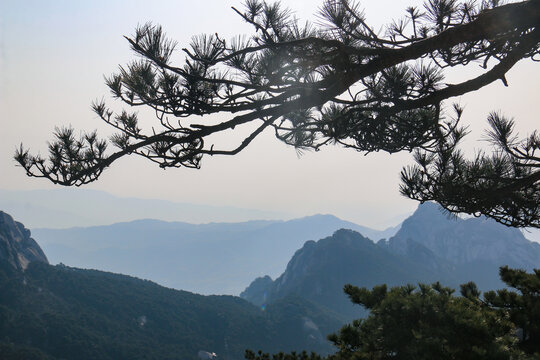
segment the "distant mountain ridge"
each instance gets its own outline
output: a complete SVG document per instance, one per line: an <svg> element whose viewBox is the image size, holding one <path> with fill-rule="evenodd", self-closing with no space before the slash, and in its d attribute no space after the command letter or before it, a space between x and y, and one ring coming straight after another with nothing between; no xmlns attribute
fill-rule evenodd
<svg viewBox="0 0 540 360"><path fill-rule="evenodd" d="M269 277L258 277L240 295L255 304L269 303L294 293L339 313L349 320L362 315L360 308L352 306L342 291L343 286L348 283L369 288L379 284L398 285L435 282L440 280L443 284L457 288L462 282L475 281L482 290L502 288L503 284L498 278L498 268L503 265L531 270L535 267L540 269L540 245L525 239L519 230L507 228L491 220L479 219L450 219L434 204L427 203L419 206L415 213L403 222L399 231L392 238L374 243L357 232L346 230L338 230L331 236L320 240L307 242L291 259L285 271L274 281Z"/></svg>
<svg viewBox="0 0 540 360"><path fill-rule="evenodd" d="M0 189L0 208L9 213L13 216L24 221L26 226L32 228L67 228L77 226L96 226L147 218L154 218L166 221L183 221L191 223L206 223L210 220L224 222L234 222L263 219L276 219L291 218L291 215L284 212L242 208L231 206L218 206L177 202L166 200L123 197L115 196L103 191L84 189L63 188L51 190L35 190L21 191Z"/></svg>
<svg viewBox="0 0 540 360"><path fill-rule="evenodd" d="M316 215L287 221L262 220L237 223L193 224L152 220L141 220L104 226L64 229L32 229L52 263L61 263L82 268L92 268L127 274L155 281L166 286L206 294L239 294L253 278L266 274L276 277L283 272L289 259L306 241L322 238L341 228L355 229L376 239L395 233L396 228L379 231L348 222L331 215Z"/></svg>
<svg viewBox="0 0 540 360"><path fill-rule="evenodd" d="M531 271L535 268L540 268L540 244L527 240L518 229L507 227L485 218L474 218L462 219L450 217L443 212L438 205L431 203L425 203L410 217L403 222L400 230L390 239L379 244L385 246L392 252L409 257L416 256L414 251L405 248L403 244L414 244L415 247L431 253L429 261L438 263L439 268L445 267L461 282L474 281L484 290L504 287L498 276L498 268L502 265L506 265Z"/></svg>

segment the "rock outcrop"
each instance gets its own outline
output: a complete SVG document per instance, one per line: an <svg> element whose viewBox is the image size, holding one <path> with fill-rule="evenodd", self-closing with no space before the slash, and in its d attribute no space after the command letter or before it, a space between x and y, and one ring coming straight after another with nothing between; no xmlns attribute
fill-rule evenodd
<svg viewBox="0 0 540 360"><path fill-rule="evenodd" d="M40 247L35 240L31 238L30 230L26 229L23 224L14 221L12 217L4 212L0 211L0 261L19 271L24 271L30 262L37 261L48 263L47 258Z"/></svg>
<svg viewBox="0 0 540 360"><path fill-rule="evenodd" d="M273 281L267 274L267 276L256 278L239 296L249 301L257 306L261 306L265 305L268 301L268 293L269 289L273 286Z"/></svg>
<svg viewBox="0 0 540 360"><path fill-rule="evenodd" d="M503 265L525 269L529 271L540 266L540 245L526 239L518 229L507 227L485 218L471 218L467 219L451 218L444 214L438 205L433 203L426 203L419 206L415 213L403 222L402 226L395 236L388 241L386 245L395 252L409 257L418 251L405 250L407 243L412 241L428 249L438 258L459 265L482 262L492 263L498 266Z"/></svg>

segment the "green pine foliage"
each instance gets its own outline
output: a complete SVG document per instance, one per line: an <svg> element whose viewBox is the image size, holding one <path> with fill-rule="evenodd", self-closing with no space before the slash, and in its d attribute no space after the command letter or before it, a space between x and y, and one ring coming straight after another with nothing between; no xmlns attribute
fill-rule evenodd
<svg viewBox="0 0 540 360"><path fill-rule="evenodd" d="M504 283L511 288L486 292L483 296L474 282L461 285L460 296L454 290L439 283L399 286L389 288L385 285L376 286L371 289L347 285L344 290L352 302L370 311L366 318L354 321L328 337L337 348L337 353L323 358L327 360L358 360L362 359L381 360L386 359L417 360L446 359L451 360L486 359L527 360L540 359L540 269L530 273L520 270L511 269L505 266L500 268L500 276ZM320 355L303 353L275 354L245 352L246 360L321 360Z"/></svg>
<svg viewBox="0 0 540 360"><path fill-rule="evenodd" d="M516 269L511 269L505 266L500 268L500 275L502 280L509 286L517 290L503 289L496 291L491 291L484 294L485 299L488 304L502 314L509 314L511 320L516 325L518 329L517 333L521 341L520 346L523 350L540 358L540 269L535 269L533 273L528 273L522 270Z"/></svg>
<svg viewBox="0 0 540 360"><path fill-rule="evenodd" d="M188 47L183 47L184 62L174 63L177 43L166 36L162 27L149 23L137 27L134 36L126 37L137 57L105 80L113 96L127 107L117 112L103 100L92 103L92 109L115 133L107 139L92 131L78 135L72 127L60 127L54 132L47 156L34 155L22 144L13 157L29 176L45 178L56 184L78 186L95 181L117 160L125 156L139 155L165 168L200 168L203 158L218 155L236 155L269 130L273 131L278 139L300 151L317 150L334 143L363 153L415 151L416 164L403 169L401 192L406 196L423 202L433 200L449 211L488 216L506 225L522 227L540 227L540 162L538 157L540 138L537 133L518 140L512 133L514 120L493 112L488 118L489 128L488 136L495 146L491 154L481 153L469 160L460 149L460 142L468 130L460 123L464 109L451 101L500 80L507 86L506 73L522 59L537 60L540 50L540 1L529 0L504 4L498 0L484 1L428 0L422 7L409 7L402 18L394 20L380 31L370 25L358 2L350 0L324 0L319 11L317 22L304 24L278 1L247 0L243 11L233 8L244 22L252 27L251 37L240 36L227 40L211 29L211 35L194 36ZM156 117L155 122L141 121L135 107L150 108ZM447 81L448 67L459 71L467 77L453 84ZM465 70L478 65L482 64L482 73ZM238 134L217 142L221 134Z"/></svg>
<svg viewBox="0 0 540 360"><path fill-rule="evenodd" d="M521 354L513 345L518 341L514 334L514 326L508 318L497 313L482 303L478 297L478 292L468 292L466 296L454 296L454 290L443 286L439 282L431 285L421 284L417 287L409 285L389 289L384 285L375 287L371 290L347 285L345 291L354 303L359 304L370 310L370 315L365 319L355 321L329 337L339 349L332 359L441 359L510 359Z"/></svg>

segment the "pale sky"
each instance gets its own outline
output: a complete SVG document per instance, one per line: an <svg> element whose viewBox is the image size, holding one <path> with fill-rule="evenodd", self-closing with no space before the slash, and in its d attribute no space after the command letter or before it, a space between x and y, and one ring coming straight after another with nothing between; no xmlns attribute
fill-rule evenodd
<svg viewBox="0 0 540 360"><path fill-rule="evenodd" d="M42 179L28 178L12 159L15 148L22 142L34 152L44 152L55 126L71 126L83 130L99 129L105 135L111 133L90 110L92 100L104 98L113 104L102 78L134 58L123 36L132 34L136 25L151 21L162 26L169 36L179 42L179 48L187 45L192 35L203 33L217 33L226 38L252 30L229 8L233 6L241 7L241 1L210 0L202 1L42 1L0 0L0 189L15 190L50 189L56 187ZM163 199L191 203L241 207L286 212L298 216L327 213L367 226L378 228L394 225L416 208L417 203L399 195L399 173L403 165L412 163L410 154L372 154L367 156L350 150L328 147L317 153L306 153L299 157L294 148L283 145L270 133L266 133L238 156L205 158L201 170L181 169L163 170L142 158L126 158L116 162L97 181L85 188L102 190L118 196ZM539 65L523 60L507 76L510 85L507 89L499 82L458 100L465 108L464 120L473 132L467 145L471 151L484 145L480 140L490 110L499 110L516 118L521 135L532 132L537 125L540 78ZM402 15L405 8L420 1L409 0L375 1L362 1L368 22L378 27ZM281 2L290 6L300 18L311 17L321 2L310 0L295 1L287 0Z"/></svg>

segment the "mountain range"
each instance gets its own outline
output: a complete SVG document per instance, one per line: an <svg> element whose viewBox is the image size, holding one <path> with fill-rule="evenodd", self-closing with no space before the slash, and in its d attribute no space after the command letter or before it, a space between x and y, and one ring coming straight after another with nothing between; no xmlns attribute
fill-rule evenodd
<svg viewBox="0 0 540 360"><path fill-rule="evenodd" d="M540 265L540 245L524 238L521 232L482 218L461 219L448 217L436 205L427 203L420 206L412 216L405 220L395 234L375 242L363 234L371 230L326 215L322 215L289 221L253 221L244 223L198 225L146 220L100 227L37 231L39 239L48 235L49 247L68 248L71 240L85 254L99 254L111 263L127 264L129 256L135 256L132 269L162 265L172 279L182 276L172 264L179 264L202 277L222 272L236 262L248 270L258 263L270 264L295 246L299 247L276 280L267 275L256 279L239 296L205 296L164 287L147 280L96 270L87 270L61 264L53 266L48 263L48 251L43 252L28 230L5 213L0 212L0 353L3 359L195 359L200 351L216 352L224 359L240 359L246 348L271 352L307 349L325 354L333 350L325 337L346 322L367 315L360 307L352 305L342 292L345 283L367 287L385 283L389 285L441 282L452 287L473 280L484 290L503 287L497 276L497 268L503 264L530 270ZM332 231L337 227L347 227L317 241L302 238L317 238L318 234ZM237 276L231 270L221 278ZM251 253L261 257L241 259ZM376 239L382 233L370 233ZM219 279L210 279L210 283L219 283Z"/></svg>
<svg viewBox="0 0 540 360"><path fill-rule="evenodd" d="M103 226L62 229L32 229L33 233L39 240L51 263L61 263L75 267L97 269L126 274L154 281L165 286L205 294L224 294L237 295L256 277L266 274L275 277L282 273L291 257L306 241L320 239L341 228L353 229L373 239L388 238L396 232L398 228L390 228L384 231L378 231L339 219L331 215L317 215L288 221L263 220L235 223L194 224L153 220L140 220Z"/></svg>
<svg viewBox="0 0 540 360"><path fill-rule="evenodd" d="M267 276L257 278L242 292L240 296L259 306L270 304L279 299L295 294L334 311L350 321L366 314L358 307L352 305L342 291L344 284L370 288L378 284L401 285L440 281L445 285L457 288L460 284L475 280L481 290L499 289L504 286L498 277L498 268L503 265L529 270L540 267L540 244L527 240L519 230L505 227L491 220L479 218L462 219L447 217L436 204L427 203L419 206L415 213L403 222L400 229L393 237L375 243L357 232L350 230L338 230L332 236L316 241L308 241L293 256L284 272L274 280Z"/></svg>

